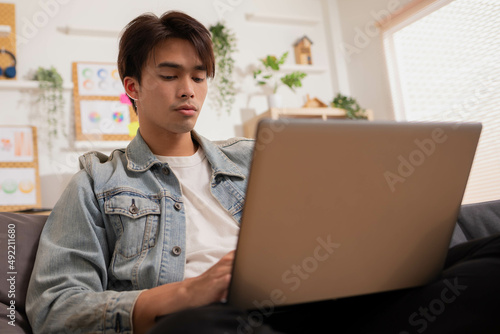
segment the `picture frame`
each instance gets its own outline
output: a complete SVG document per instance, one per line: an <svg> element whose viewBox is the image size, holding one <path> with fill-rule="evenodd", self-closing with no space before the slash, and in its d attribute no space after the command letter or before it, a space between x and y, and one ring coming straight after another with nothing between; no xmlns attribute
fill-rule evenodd
<svg viewBox="0 0 500 334"><path fill-rule="evenodd" d="M16 211L41 208L41 196L38 157L37 138L36 126L0 126L0 211Z"/></svg>
<svg viewBox="0 0 500 334"><path fill-rule="evenodd" d="M131 129L134 128L133 123L137 124L137 115L133 109L130 101L126 95L118 73L117 65L115 63L87 62L73 62L72 67L73 79L74 89L73 87L74 102L75 136L77 141L93 140L102 141L130 141L135 135Z"/></svg>

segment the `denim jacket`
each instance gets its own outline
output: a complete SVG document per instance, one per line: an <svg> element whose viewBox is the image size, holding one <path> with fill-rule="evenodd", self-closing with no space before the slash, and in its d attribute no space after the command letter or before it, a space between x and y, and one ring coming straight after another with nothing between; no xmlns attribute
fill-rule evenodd
<svg viewBox="0 0 500 334"><path fill-rule="evenodd" d="M186 226L182 194L179 182L166 163L160 162L153 154L139 133L126 148L113 151L109 157L99 152L90 152L80 158L81 170L74 176L50 215L41 236L35 264L28 291L26 312L35 333L132 333L132 312L136 299L142 290L169 283L183 280L185 261ZM241 138L233 139L217 144L200 136L193 131L193 138L201 145L212 168L211 193L238 223L241 217L253 145L253 140Z"/></svg>

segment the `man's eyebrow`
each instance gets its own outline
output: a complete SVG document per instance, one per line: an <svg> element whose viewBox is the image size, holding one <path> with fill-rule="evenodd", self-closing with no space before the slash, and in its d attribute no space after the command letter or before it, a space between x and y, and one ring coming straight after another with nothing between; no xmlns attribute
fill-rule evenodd
<svg viewBox="0 0 500 334"><path fill-rule="evenodd" d="M170 62L164 62L157 64L157 68L171 68L184 70L185 68L181 64ZM196 65L194 68L194 70L205 71L207 70L206 66L204 65Z"/></svg>
<svg viewBox="0 0 500 334"><path fill-rule="evenodd" d="M204 65L198 65L194 67L195 70L206 71L207 71L207 67Z"/></svg>
<svg viewBox="0 0 500 334"><path fill-rule="evenodd" d="M161 68L166 67L170 68L183 69L183 66L179 64L170 62L164 62L157 64L157 66L155 67Z"/></svg>

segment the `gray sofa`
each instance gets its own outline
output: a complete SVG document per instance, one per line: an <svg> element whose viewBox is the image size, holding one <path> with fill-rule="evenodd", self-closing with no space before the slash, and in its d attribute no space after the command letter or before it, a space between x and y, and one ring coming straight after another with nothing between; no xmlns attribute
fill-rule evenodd
<svg viewBox="0 0 500 334"><path fill-rule="evenodd" d="M2 256L0 263L0 333L4 334L25 333L31 333L31 329L25 314L25 297L36 253L40 233L48 216L8 213L0 212L0 244ZM500 233L500 200L462 206L450 246L455 245L473 239ZM15 246L15 261L9 264L8 251L14 249L8 245ZM15 303L15 311L13 308L12 303ZM8 268L11 264L14 268Z"/></svg>

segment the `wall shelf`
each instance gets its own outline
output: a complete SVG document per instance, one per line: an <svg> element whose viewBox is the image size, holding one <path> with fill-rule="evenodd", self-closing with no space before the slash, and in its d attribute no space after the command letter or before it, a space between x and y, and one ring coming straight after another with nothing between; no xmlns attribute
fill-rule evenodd
<svg viewBox="0 0 500 334"><path fill-rule="evenodd" d="M38 81L32 80L0 80L0 90L38 90L39 86ZM63 90L73 90L73 83L65 83L67 84L63 84Z"/></svg>
<svg viewBox="0 0 500 334"><path fill-rule="evenodd" d="M290 73L295 71L299 71L304 72L310 74L317 74L324 73L328 70L324 67L320 67L312 65L298 65L300 64L288 65L285 64L280 67L280 72Z"/></svg>
<svg viewBox="0 0 500 334"><path fill-rule="evenodd" d="M312 118L325 120L334 119L347 119L345 110L336 108L270 108L269 110L250 119L243 123L244 136L250 138L254 138L258 123L263 119L271 119L275 120L283 118ZM373 120L373 111L369 108L367 111L368 120Z"/></svg>
<svg viewBox="0 0 500 334"><path fill-rule="evenodd" d="M88 141L85 140L81 141L77 141L75 140L71 146L67 148L63 148L62 151L70 153L75 152L81 154L91 151L97 150L107 152L111 152L116 149L121 148L125 148L131 140L121 141L98 141L100 140Z"/></svg>
<svg viewBox="0 0 500 334"><path fill-rule="evenodd" d="M248 21L264 23L282 24L299 25L307 25L312 26L317 24L321 21L319 19L310 17L294 16L277 15L256 13L247 13L245 16Z"/></svg>
<svg viewBox="0 0 500 334"><path fill-rule="evenodd" d="M91 28L80 27L68 26L63 26L61 27L57 27L57 30L62 33L69 35L85 36L92 37L118 38L120 34L120 31L116 30L97 29Z"/></svg>

